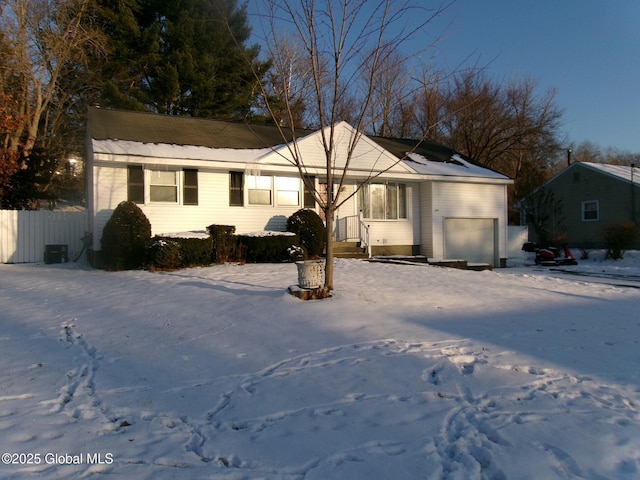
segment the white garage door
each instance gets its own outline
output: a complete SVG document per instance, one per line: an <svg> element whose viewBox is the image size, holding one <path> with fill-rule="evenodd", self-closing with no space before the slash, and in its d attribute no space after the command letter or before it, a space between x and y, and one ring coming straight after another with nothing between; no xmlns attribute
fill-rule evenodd
<svg viewBox="0 0 640 480"><path fill-rule="evenodd" d="M445 218L444 236L445 258L450 259L461 259L466 260L471 263L487 263L496 267L496 252L495 219L459 218Z"/></svg>

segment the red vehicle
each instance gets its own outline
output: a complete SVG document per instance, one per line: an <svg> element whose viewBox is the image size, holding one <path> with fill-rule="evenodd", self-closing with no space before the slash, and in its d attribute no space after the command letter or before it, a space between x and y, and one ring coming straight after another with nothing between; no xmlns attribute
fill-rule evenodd
<svg viewBox="0 0 640 480"><path fill-rule="evenodd" d="M532 253L535 253L535 261L536 265L550 266L571 265L577 265L578 263L575 259L570 251L566 246L561 249L554 247L541 248L536 242L528 242L522 245L522 250Z"/></svg>

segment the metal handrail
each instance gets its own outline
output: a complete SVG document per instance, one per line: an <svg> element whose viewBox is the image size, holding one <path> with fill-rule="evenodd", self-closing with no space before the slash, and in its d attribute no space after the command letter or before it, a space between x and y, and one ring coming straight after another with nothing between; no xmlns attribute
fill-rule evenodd
<svg viewBox="0 0 640 480"><path fill-rule="evenodd" d="M358 216L359 222L359 234L361 246L367 248L367 252L369 257L371 257L371 246L369 240L369 225L364 222L364 215L361 209Z"/></svg>

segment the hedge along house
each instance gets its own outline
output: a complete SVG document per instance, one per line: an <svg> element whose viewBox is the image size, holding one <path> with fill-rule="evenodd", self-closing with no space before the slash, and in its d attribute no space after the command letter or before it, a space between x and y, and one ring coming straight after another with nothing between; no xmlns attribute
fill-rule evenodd
<svg viewBox="0 0 640 480"><path fill-rule="evenodd" d="M117 205L124 200L135 201L149 218L153 235L203 229L210 224L234 225L238 234L264 230L285 231L287 218L301 207L319 210L292 162L289 148L276 127L93 108L89 110L87 162L89 229L93 236L93 250L99 250L102 229ZM426 143L363 136L358 141L341 195L346 200L336 213L334 234L337 241L356 241L368 246L372 254L419 254L442 259L455 257L498 266L506 256L507 208L506 189L511 180L490 170L483 168L443 147ZM304 162L307 178L321 191L325 180L325 159L318 131L300 131L295 144ZM343 122L336 126L336 167L344 165L348 141L355 133L352 127Z"/></svg>

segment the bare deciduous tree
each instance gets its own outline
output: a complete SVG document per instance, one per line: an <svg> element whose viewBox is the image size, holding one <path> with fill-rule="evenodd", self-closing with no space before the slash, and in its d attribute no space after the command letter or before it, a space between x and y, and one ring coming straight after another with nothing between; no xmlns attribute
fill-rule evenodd
<svg viewBox="0 0 640 480"><path fill-rule="evenodd" d="M551 163L556 162L563 149L558 135L561 112L554 104L554 91L538 94L536 82L529 78L521 80L516 78L503 85L484 78L482 70L472 69L453 75L451 81L424 91L421 105L426 124L438 126L433 131L434 140L446 144L485 166L497 170L513 179L514 187L510 189L511 203L525 196L545 181Z"/></svg>
<svg viewBox="0 0 640 480"><path fill-rule="evenodd" d="M308 181L307 166L297 146L295 115L280 115L283 104L286 111L291 112L297 107L292 101L297 96L283 95L274 102L272 96L273 91L257 76L258 83L264 97L267 111L281 130L283 139L294 138L289 144L291 158L307 188L313 189L314 196L326 219L327 239L324 288L334 288L333 261L333 229L335 212L345 201L343 190L347 175L352 165L353 155L363 133L373 127L372 119L373 104L378 93L379 78L390 71L389 65L401 68L399 53L408 40L423 32L432 21L443 13L448 6L445 1L432 8L420 2L385 0L347 0L337 1L315 0L266 0L263 18L268 26L262 30L269 34L265 41L273 52L283 52L282 40L298 46L303 55L303 62L311 91L307 108L313 119L313 126L319 129L325 161L322 180L327 192L322 192ZM356 131L346 142L346 157L337 159L337 144L346 140L336 138L335 125L342 120L348 121ZM283 76L291 66L290 57L273 55L274 69ZM376 115L375 122L384 122ZM286 63L278 66L283 59Z"/></svg>
<svg viewBox="0 0 640 480"><path fill-rule="evenodd" d="M17 102L21 123L8 139L8 148L19 152L23 160L28 158L36 143L46 110L60 97L59 84L61 73L70 62L82 62L89 50L102 48L100 36L96 31L86 30L82 21L88 13L90 0L66 0L55 2L44 0L9 0L5 3L0 22L0 30L3 32L8 49L2 52L2 63L11 66L2 72L3 78L0 87Z"/></svg>

